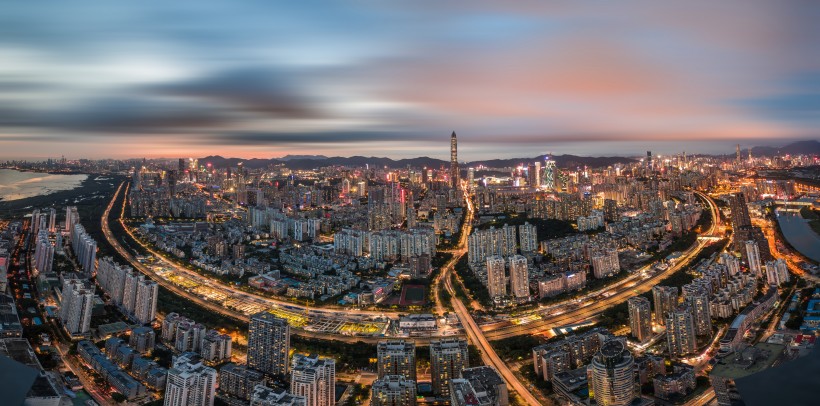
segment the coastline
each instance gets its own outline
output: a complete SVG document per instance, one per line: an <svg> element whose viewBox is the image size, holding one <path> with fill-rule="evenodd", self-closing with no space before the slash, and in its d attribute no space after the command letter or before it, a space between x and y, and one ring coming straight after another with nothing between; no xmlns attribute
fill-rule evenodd
<svg viewBox="0 0 820 406"><path fill-rule="evenodd" d="M41 208L53 206L82 205L90 200L103 200L99 197L105 196L110 193L112 188L111 184L118 184L120 180L121 175L104 175L89 173L79 173L88 175L86 179L81 181L79 185L71 189L62 190L51 193L12 200L0 200L0 218L18 218L28 213L35 208ZM99 181L97 179L103 177L111 180ZM74 201L80 199L79 203Z"/></svg>

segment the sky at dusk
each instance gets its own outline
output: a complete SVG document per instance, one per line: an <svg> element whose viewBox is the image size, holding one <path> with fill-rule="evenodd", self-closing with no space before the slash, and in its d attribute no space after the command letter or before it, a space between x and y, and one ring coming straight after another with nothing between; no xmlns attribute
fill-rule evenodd
<svg viewBox="0 0 820 406"><path fill-rule="evenodd" d="M547 152L586 155L632 155L650 148L659 152L732 152L735 145L782 145L797 139L820 139L820 0L630 1L589 2L571 1L500 2L495 1L199 1L41 1L5 2L0 17L0 159L60 157L76 158L205 156L268 157L299 154L448 157L450 131L458 132L460 159L533 156Z"/></svg>

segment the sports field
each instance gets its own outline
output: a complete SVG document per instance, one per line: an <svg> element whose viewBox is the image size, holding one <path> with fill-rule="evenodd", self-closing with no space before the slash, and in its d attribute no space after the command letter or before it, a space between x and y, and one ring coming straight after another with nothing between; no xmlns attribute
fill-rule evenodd
<svg viewBox="0 0 820 406"><path fill-rule="evenodd" d="M404 285L402 289L400 304L404 306L423 305L426 303L426 287L423 285Z"/></svg>

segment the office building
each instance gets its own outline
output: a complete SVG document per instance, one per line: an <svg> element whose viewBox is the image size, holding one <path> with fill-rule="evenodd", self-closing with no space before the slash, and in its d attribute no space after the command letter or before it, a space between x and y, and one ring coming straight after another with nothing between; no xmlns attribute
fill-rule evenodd
<svg viewBox="0 0 820 406"><path fill-rule="evenodd" d="M449 387L450 380L461 376L461 371L469 367L468 342L464 339L454 337L434 340L430 342L430 351L431 377L433 393L439 397L450 398Z"/></svg>
<svg viewBox="0 0 820 406"><path fill-rule="evenodd" d="M511 294L517 299L525 299L530 298L528 261L524 256L518 255L514 255L509 259Z"/></svg>
<svg viewBox="0 0 820 406"><path fill-rule="evenodd" d="M662 286L657 285L652 288L653 300L655 312L655 320L658 325L666 326L666 315L678 306L678 287Z"/></svg>
<svg viewBox="0 0 820 406"><path fill-rule="evenodd" d="M459 188L459 170L457 156L457 140L456 133L453 131L451 135L450 156L450 186L454 189Z"/></svg>
<svg viewBox="0 0 820 406"><path fill-rule="evenodd" d="M681 306L667 314L666 325L666 331L668 348L670 357L680 357L692 354L696 351L696 333L693 315L690 306Z"/></svg>
<svg viewBox="0 0 820 406"><path fill-rule="evenodd" d="M487 270L487 287L490 297L493 299L503 298L507 294L506 289L505 264L504 258L500 256L491 256L486 258Z"/></svg>
<svg viewBox="0 0 820 406"><path fill-rule="evenodd" d="M637 296L629 299L628 304L629 320L632 337L636 338L639 342L646 342L652 335L651 314L650 301L644 297Z"/></svg>
<svg viewBox="0 0 820 406"><path fill-rule="evenodd" d="M746 226L751 226L751 221L744 193L740 192L735 194L730 197L729 201L731 212L731 217L732 227L735 229L739 229Z"/></svg>
<svg viewBox="0 0 820 406"><path fill-rule="evenodd" d="M401 375L386 375L374 381L371 390L371 406L416 406L416 382Z"/></svg>
<svg viewBox="0 0 820 406"><path fill-rule="evenodd" d="M388 375L400 375L412 381L416 381L416 372L415 345L412 341L398 340L380 341L377 346L377 357L378 377L382 378Z"/></svg>
<svg viewBox="0 0 820 406"><path fill-rule="evenodd" d="M248 346L247 363L248 367L262 372L269 375L283 377L287 375L289 365L288 360L290 345L290 328L286 320L277 317L267 312L261 312L251 316L248 335Z"/></svg>
<svg viewBox="0 0 820 406"><path fill-rule="evenodd" d="M634 358L625 347L624 342L617 340L611 340L604 343L599 351L593 358L587 369L589 378L589 397L595 400L596 404L602 406L625 406L630 404L638 397L636 376L634 369Z"/></svg>
<svg viewBox="0 0 820 406"><path fill-rule="evenodd" d="M90 324L93 305L94 292L92 288L87 287L83 281L78 279L73 279L66 277L63 282L60 314L60 318L67 332L72 336L87 336L90 332Z"/></svg>
<svg viewBox="0 0 820 406"><path fill-rule="evenodd" d="M217 383L217 371L202 364L201 359L194 354L186 353L174 359L173 366L167 373L165 397L164 406L213 406L215 397L215 391Z"/></svg>
<svg viewBox="0 0 820 406"><path fill-rule="evenodd" d="M291 372L290 393L296 396L304 397L306 406L334 406L336 402L335 399L335 360L331 358L320 358L316 355L305 356L298 354L294 356L293 367Z"/></svg>

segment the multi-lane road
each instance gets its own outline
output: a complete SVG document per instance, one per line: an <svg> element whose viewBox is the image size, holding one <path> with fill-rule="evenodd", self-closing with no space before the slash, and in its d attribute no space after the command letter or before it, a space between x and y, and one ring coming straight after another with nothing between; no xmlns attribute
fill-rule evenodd
<svg viewBox="0 0 820 406"><path fill-rule="evenodd" d="M707 239L698 239L696 243L681 254L674 264L664 270L651 275L638 275L630 282L607 288L610 293L608 297L601 298L596 292L583 298L576 308L568 309L566 305L562 306L551 306L552 313L542 315L540 319L527 324L513 325L490 325L484 326L485 333L488 339L495 340L526 334L541 334L549 332L554 328L577 323L590 319L598 315L608 308L621 303L634 296L642 294L648 291L660 281L685 267L711 242ZM696 192L705 201L709 204L712 220L710 228L700 235L710 237L714 236L720 225L720 219L717 206L709 196L700 192Z"/></svg>
<svg viewBox="0 0 820 406"><path fill-rule="evenodd" d="M538 405L542 404L514 374L507 365L497 354L463 302L456 294L453 284L452 278L454 271L454 265L467 252L466 245L467 236L471 230L473 217L473 208L471 199L465 187L465 198L467 206L467 214L461 230L461 237L458 243L458 248L453 251L453 257L442 271L433 288L438 289L444 287L452 298L451 302L455 312L465 331L470 342L481 350L482 359L486 365L490 365L497 370L506 383L508 388L513 390L529 405Z"/></svg>

